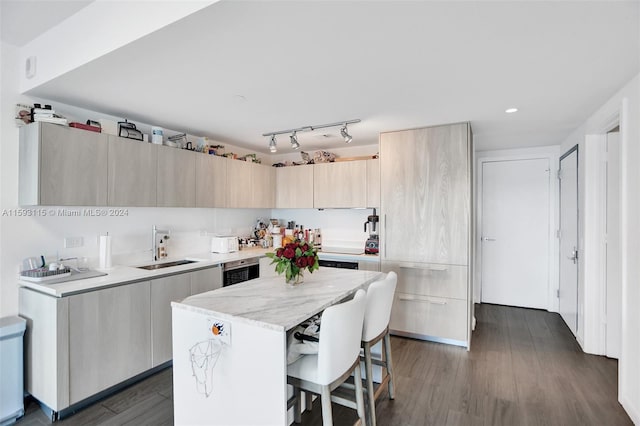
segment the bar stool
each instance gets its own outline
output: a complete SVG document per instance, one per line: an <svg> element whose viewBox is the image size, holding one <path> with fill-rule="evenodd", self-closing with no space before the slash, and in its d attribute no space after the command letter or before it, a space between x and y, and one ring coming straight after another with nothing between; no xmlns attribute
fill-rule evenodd
<svg viewBox="0 0 640 426"><path fill-rule="evenodd" d="M294 387L294 397L289 402L289 407L295 402L294 421L299 424L301 420L301 390L318 394L321 398L323 426L333 425L332 418L331 401L356 409L363 425L366 425L362 380L360 368L360 339L362 332L366 299L364 290L358 290L352 300L341 304L328 307L322 314L322 322L319 338L318 354L304 356L288 366L287 382ZM331 392L342 384L351 374L355 374L355 394L356 404L351 400L332 395Z"/></svg>
<svg viewBox="0 0 640 426"><path fill-rule="evenodd" d="M376 426L375 401L386 385L388 385L389 398L394 400L394 382L389 329L390 316L397 282L397 274L391 270L384 279L372 283L367 290L365 315L361 340L361 344L365 366L366 382L366 393L369 407L368 414L370 426ZM373 380L373 364L379 365L385 368L387 372L376 392L374 391ZM383 339L384 357L380 360L372 358L371 347Z"/></svg>

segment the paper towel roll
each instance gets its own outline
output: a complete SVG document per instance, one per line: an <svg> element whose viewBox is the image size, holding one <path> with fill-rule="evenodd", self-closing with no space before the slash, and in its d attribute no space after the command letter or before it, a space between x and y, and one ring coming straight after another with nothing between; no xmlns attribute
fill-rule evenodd
<svg viewBox="0 0 640 426"><path fill-rule="evenodd" d="M107 269L111 268L112 263L111 256L111 236L107 235L104 236L100 236L99 253L99 261L100 269Z"/></svg>

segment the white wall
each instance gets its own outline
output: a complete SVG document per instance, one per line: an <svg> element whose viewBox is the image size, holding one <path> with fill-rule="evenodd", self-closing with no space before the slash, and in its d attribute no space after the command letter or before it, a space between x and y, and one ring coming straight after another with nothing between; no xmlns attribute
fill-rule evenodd
<svg viewBox="0 0 640 426"><path fill-rule="evenodd" d="M271 212L266 209L202 209L160 208L129 208L125 217L67 217L59 215L51 217L17 217L10 214L18 209L18 129L13 120L14 107L16 103L32 103L33 100L18 94L18 50L12 46L3 43L0 50L2 69L0 88L0 141L0 211L6 214L0 215L0 317L18 314L18 293L17 276L22 259L31 256L44 255L51 259L57 257L88 256L95 267L98 254L97 236L108 232L113 236L113 263L137 262L151 259L151 228L154 224L169 228L173 231L169 243L170 257L208 251L209 236L201 236L202 231L247 235L258 217L267 218ZM90 112L63 105L54 104L55 108L84 122ZM63 249L64 237L78 236L84 238L84 246L80 248ZM72 212L81 209L70 207L62 210ZM99 116L110 117L103 114L94 113Z"/></svg>
<svg viewBox="0 0 640 426"><path fill-rule="evenodd" d="M476 253L474 273L474 302L480 304L482 268L482 245L481 241L482 227L482 163L486 161L503 161L548 158L551 171L551 176L549 192L549 230L548 285L547 310L552 311L558 311L558 300L555 293L558 288L558 240L554 234L558 226L558 191L557 176L559 153L559 146L543 146L541 147L504 150L479 151L475 153L476 164L475 188L476 210Z"/></svg>
<svg viewBox="0 0 640 426"><path fill-rule="evenodd" d="M620 127L622 165L621 163L622 185L621 189L622 219L621 227L622 239L622 290L623 294L622 315L622 350L619 362L619 400L635 423L640 424L640 365L637 361L640 357L640 275L640 195L640 120L640 73L610 99L564 141L561 146L562 153L577 143L581 151L597 155L598 151L587 145L598 139L586 136L604 134L619 117ZM582 172L579 177L581 186L591 182L597 182L598 168L592 157L582 159ZM598 224L593 222L596 218L582 224L583 229L597 228ZM595 298L598 289L585 287L585 293L592 293ZM586 330L585 344L589 345L590 330ZM583 209L587 206L583 197L582 205Z"/></svg>

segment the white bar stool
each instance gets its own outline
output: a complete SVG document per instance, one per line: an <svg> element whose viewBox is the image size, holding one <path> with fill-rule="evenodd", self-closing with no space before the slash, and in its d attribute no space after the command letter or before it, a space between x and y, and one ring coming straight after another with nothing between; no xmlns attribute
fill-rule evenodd
<svg viewBox="0 0 640 426"><path fill-rule="evenodd" d="M317 394L321 397L323 425L328 426L333 425L332 418L331 401L356 409L362 424L366 426L363 390L359 355L366 300L364 290L358 290L352 300L338 305L330 306L323 312L319 338L318 354L304 356L288 366L287 382L294 387L294 396L290 403L295 402L294 421L299 424L301 420L301 390ZM342 384L353 372L355 376L355 394L356 404L351 400L331 395L331 392Z"/></svg>
<svg viewBox="0 0 640 426"><path fill-rule="evenodd" d="M368 401L368 421L371 426L376 426L375 401L386 385L388 385L389 398L394 400L394 382L390 340L389 327L390 316L397 282L397 274L391 270L384 279L372 283L367 290L365 315L361 340L366 376L366 393ZM374 391L373 380L373 364L379 365L386 369L387 373L384 377L377 391ZM384 359L372 359L371 347L383 339L384 352Z"/></svg>

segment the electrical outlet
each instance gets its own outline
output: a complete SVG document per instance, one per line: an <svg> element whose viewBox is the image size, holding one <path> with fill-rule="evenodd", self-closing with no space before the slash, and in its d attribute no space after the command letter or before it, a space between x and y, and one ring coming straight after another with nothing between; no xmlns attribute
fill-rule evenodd
<svg viewBox="0 0 640 426"><path fill-rule="evenodd" d="M84 244L83 237L65 237L64 240L64 248L73 248L82 247Z"/></svg>
<svg viewBox="0 0 640 426"><path fill-rule="evenodd" d="M231 338L231 324L229 321L225 321L214 318L207 318L207 325L212 337L219 339L225 344L230 346Z"/></svg>

